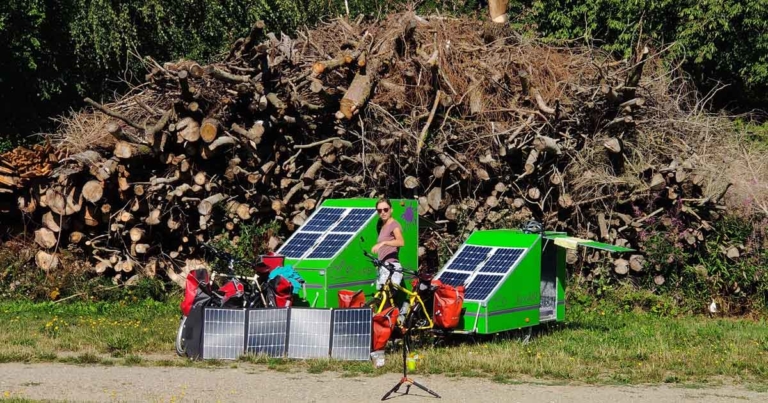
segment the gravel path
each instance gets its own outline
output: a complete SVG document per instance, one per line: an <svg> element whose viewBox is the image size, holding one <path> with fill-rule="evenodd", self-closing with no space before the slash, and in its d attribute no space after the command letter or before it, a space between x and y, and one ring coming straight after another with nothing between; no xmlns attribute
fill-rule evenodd
<svg viewBox="0 0 768 403"><path fill-rule="evenodd" d="M0 389L5 397L78 401L106 401L179 402L183 401L316 402L377 402L400 378L395 374L372 377L345 377L332 373L313 374L303 373L283 373L241 363L235 368L215 369L166 367L83 366L60 364L12 364L0 364ZM564 403L683 402L711 403L720 402L768 402L768 393L760 393L733 386L702 389L663 386L589 386L528 384L500 384L484 379L415 375L414 379L431 388L443 397L439 401L413 386L410 395L393 394L388 400L394 402L457 402L461 401L488 402Z"/></svg>

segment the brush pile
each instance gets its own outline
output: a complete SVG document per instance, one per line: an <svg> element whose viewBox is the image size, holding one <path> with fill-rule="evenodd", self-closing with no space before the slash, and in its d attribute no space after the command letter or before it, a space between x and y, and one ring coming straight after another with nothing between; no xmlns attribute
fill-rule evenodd
<svg viewBox="0 0 768 403"><path fill-rule="evenodd" d="M441 242L453 250L472 229L511 227L535 217L549 229L643 250L643 232L651 221L680 233L680 242L693 247L702 242L723 208L720 202L729 185L716 177L702 152L702 125L686 121L678 99L686 89L675 82L647 47L640 46L632 60L617 61L590 48L553 48L496 26L485 26L477 21L401 13L380 21L338 19L293 37L268 32L258 21L248 36L237 40L224 60L206 66L187 59L160 64L147 57L147 81L117 101L104 104L87 99L93 110L80 112L50 138L61 158L45 178L12 190L19 210L36 221L37 263L46 272L59 265L58 252L64 248L88 254L96 273L124 279L138 273L181 280L178 270L185 259L199 257L199 245L221 235L236 239L241 224L281 221L290 233L326 198L366 197L419 198L419 214L443 226L422 237L422 254L436 251ZM666 280L638 254L615 260L614 272L651 275L659 285ZM604 256L570 254L567 261L592 263ZM273 233L268 246L275 249L282 238Z"/></svg>

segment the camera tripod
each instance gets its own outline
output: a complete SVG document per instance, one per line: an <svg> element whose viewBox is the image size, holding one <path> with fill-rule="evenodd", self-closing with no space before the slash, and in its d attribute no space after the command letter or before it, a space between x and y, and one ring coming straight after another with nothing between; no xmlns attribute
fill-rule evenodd
<svg viewBox="0 0 768 403"><path fill-rule="evenodd" d="M407 359L408 343L410 339L409 329L407 329L403 338L403 344L402 348L403 352L403 375L400 381L382 397L382 401L386 400L391 394L397 392L402 385L406 384L405 396L409 393L411 385L414 385L435 397L442 398L438 394L425 386L408 377L407 374Z"/></svg>

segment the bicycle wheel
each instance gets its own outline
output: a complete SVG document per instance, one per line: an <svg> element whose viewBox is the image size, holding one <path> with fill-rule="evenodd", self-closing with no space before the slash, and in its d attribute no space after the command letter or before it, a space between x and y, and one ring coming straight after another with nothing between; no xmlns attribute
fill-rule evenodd
<svg viewBox="0 0 768 403"><path fill-rule="evenodd" d="M186 348L183 335L184 331L185 324L187 317L183 316L178 328L175 343L175 347L176 351L179 356L184 356L186 352Z"/></svg>
<svg viewBox="0 0 768 403"><path fill-rule="evenodd" d="M433 340L433 336L430 330L421 328L428 326L429 322L427 319L426 314L420 304L414 304L407 314L405 320L407 345L415 347L424 347L432 344Z"/></svg>

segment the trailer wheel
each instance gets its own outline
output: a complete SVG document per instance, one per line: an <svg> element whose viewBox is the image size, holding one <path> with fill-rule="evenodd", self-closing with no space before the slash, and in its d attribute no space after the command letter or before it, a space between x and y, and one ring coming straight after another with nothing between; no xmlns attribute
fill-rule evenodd
<svg viewBox="0 0 768 403"><path fill-rule="evenodd" d="M186 316L183 316L180 322L177 332L175 343L175 347L176 351L179 356L184 356L186 352L186 348L184 338L183 336L185 323L187 318Z"/></svg>

